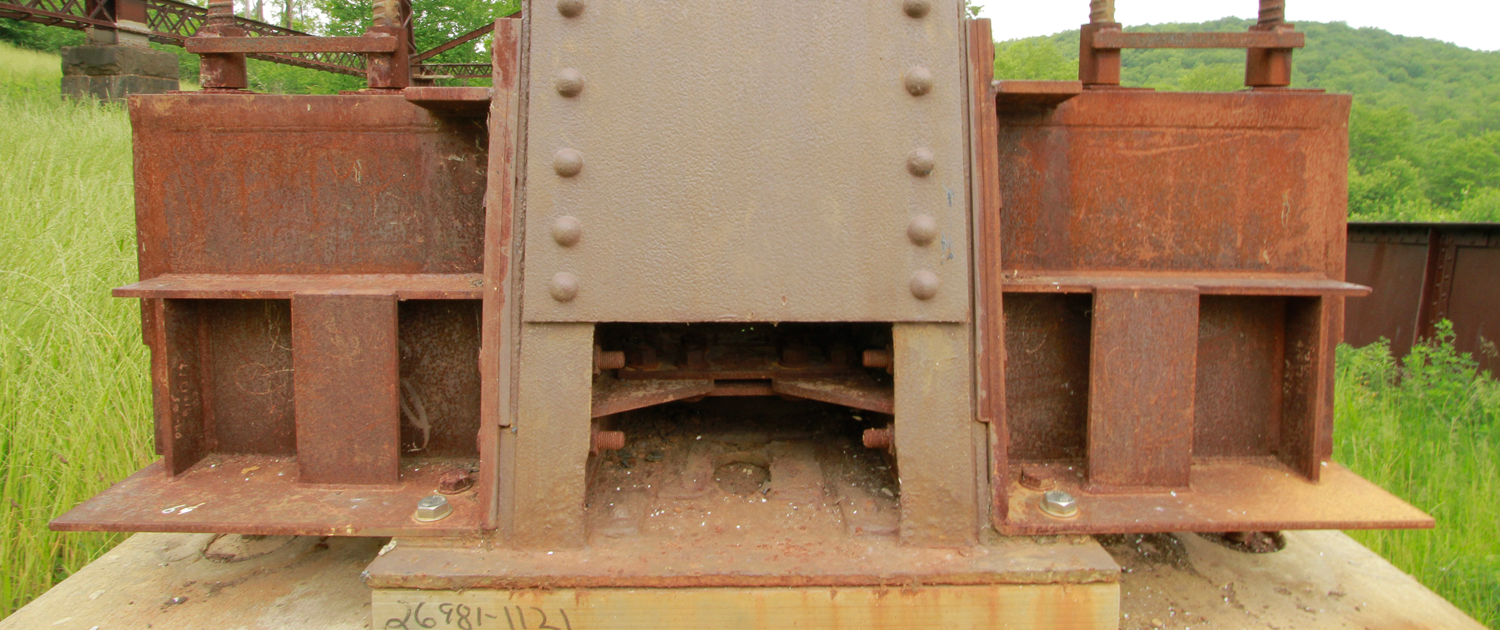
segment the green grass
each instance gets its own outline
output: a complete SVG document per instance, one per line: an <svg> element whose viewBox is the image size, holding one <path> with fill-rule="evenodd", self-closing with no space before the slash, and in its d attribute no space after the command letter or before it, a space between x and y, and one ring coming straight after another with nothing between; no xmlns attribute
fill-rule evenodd
<svg viewBox="0 0 1500 630"><path fill-rule="evenodd" d="M46 522L152 460L148 351L141 343L138 308L133 301L109 298L108 288L132 282L136 275L130 133L127 119L121 108L65 103L59 100L59 57L0 45L0 177L0 495L0 618L112 547L120 536L52 533Z"/></svg>
<svg viewBox="0 0 1500 630"><path fill-rule="evenodd" d="M1420 347L1398 364L1393 360L1384 342L1359 349L1340 347L1336 399L1335 460L1436 517L1435 530L1350 532L1356 538L1491 628L1500 624L1500 382L1477 372L1472 358L1453 352L1451 325L1440 334L1444 343Z"/></svg>
<svg viewBox="0 0 1500 630"><path fill-rule="evenodd" d="M45 522L152 460L148 353L141 343L136 302L108 297L108 289L136 279L129 127L119 107L69 104L58 100L58 57L0 46L0 150L0 495L0 618L107 550L119 536L49 533ZM1341 350L1337 402L1336 459L1437 517L1438 528L1430 531L1354 533L1357 538L1486 624L1500 624L1500 459L1500 384L1474 373L1473 365L1444 347L1422 349L1402 366L1396 365L1382 346Z"/></svg>

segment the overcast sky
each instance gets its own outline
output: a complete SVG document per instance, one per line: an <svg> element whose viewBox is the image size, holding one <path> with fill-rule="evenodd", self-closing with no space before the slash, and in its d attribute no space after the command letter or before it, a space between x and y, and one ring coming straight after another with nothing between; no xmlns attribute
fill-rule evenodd
<svg viewBox="0 0 1500 630"><path fill-rule="evenodd" d="M1500 47L1500 0L1287 0L1287 21L1345 22L1354 27L1376 27L1401 35L1438 39L1474 49L1493 51ZM1053 33L1078 27L1088 19L1089 0L974 0L983 6L981 17L991 18L995 39L1002 40ZM1135 25L1170 22L1200 22L1230 15L1247 18L1256 17L1258 3L1254 0L1116 0L1116 20L1126 25Z"/></svg>

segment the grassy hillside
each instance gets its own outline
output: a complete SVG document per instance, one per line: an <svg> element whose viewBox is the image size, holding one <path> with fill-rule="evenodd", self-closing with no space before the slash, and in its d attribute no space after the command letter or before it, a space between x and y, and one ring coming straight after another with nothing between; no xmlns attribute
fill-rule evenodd
<svg viewBox="0 0 1500 630"><path fill-rule="evenodd" d="M45 522L153 460L148 379L148 353L141 342L138 307L130 301L110 298L109 288L132 282L136 274L130 129L121 108L65 103L59 100L60 59L55 55L24 51L0 44L0 145L0 361L0 571L0 617L112 547L118 536L52 533Z"/></svg>
<svg viewBox="0 0 1500 630"><path fill-rule="evenodd" d="M1320 88L1356 96L1351 122L1350 213L1354 220L1500 221L1500 52L1479 52L1432 40L1399 36L1377 29L1355 29L1341 23L1301 23L1297 28L1307 34L1307 48L1294 53L1294 87ZM1244 52L1229 50L1130 50L1123 53L1123 84L1167 90L1223 91L1243 88ZM1001 79L1076 79L1079 37L1077 30L1048 36L997 43L996 76ZM1127 28L1133 31L1244 31L1251 21L1229 18L1207 23L1151 25Z"/></svg>

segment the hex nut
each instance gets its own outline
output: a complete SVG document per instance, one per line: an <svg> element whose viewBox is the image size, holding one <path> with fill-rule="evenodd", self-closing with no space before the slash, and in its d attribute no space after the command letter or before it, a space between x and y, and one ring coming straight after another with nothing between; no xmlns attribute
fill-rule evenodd
<svg viewBox="0 0 1500 630"><path fill-rule="evenodd" d="M421 499L418 503L415 515L416 520L422 522L434 522L444 519L452 513L453 509L445 497L438 494L434 494Z"/></svg>
<svg viewBox="0 0 1500 630"><path fill-rule="evenodd" d="M892 427L887 427L883 428L867 428L862 434L862 444L867 448L873 448L890 449L894 444L894 432Z"/></svg>
<svg viewBox="0 0 1500 630"><path fill-rule="evenodd" d="M467 470L452 470L442 475L439 479L438 493L445 495L450 495L462 493L472 487L474 483L473 477Z"/></svg>
<svg viewBox="0 0 1500 630"><path fill-rule="evenodd" d="M549 290L550 295L556 300L560 302L568 302L574 299L579 291L579 283L577 277L570 273L566 272L559 272L553 275L550 285Z"/></svg>
<svg viewBox="0 0 1500 630"><path fill-rule="evenodd" d="M930 4L929 0L904 0L903 5L903 10L905 14L912 18L920 18L925 16L930 10Z"/></svg>
<svg viewBox="0 0 1500 630"><path fill-rule="evenodd" d="M577 175L583 169L583 157L579 151L571 148L565 148L558 151L554 157L554 167L555 171L559 176L566 177L571 177Z"/></svg>
<svg viewBox="0 0 1500 630"><path fill-rule="evenodd" d="M1042 512L1050 517L1062 519L1072 518L1078 515L1079 511L1077 499L1069 493L1061 490L1051 490L1044 493L1040 501L1040 507Z"/></svg>
<svg viewBox="0 0 1500 630"><path fill-rule="evenodd" d="M565 97L573 97L578 95L582 90L584 86L584 80L582 75L578 70L571 68L565 68L558 72L554 83L556 91L561 95Z"/></svg>
<svg viewBox="0 0 1500 630"><path fill-rule="evenodd" d="M939 231L936 219L932 215L922 214L912 218L908 226L907 235L913 243L920 246L929 244L937 238Z"/></svg>
<svg viewBox="0 0 1500 630"><path fill-rule="evenodd" d="M909 155L907 161L907 168L912 175L919 176L926 176L934 170L935 166L935 157L931 150L924 148L919 148L913 150Z"/></svg>
<svg viewBox="0 0 1500 630"><path fill-rule="evenodd" d="M929 300L936 296L940 285L940 280L936 274L927 270L920 270L913 274L909 284L912 294L917 298L923 300Z"/></svg>
<svg viewBox="0 0 1500 630"><path fill-rule="evenodd" d="M571 18L576 17L584 11L585 5L584 0L558 0L557 5L558 12L563 16Z"/></svg>
<svg viewBox="0 0 1500 630"><path fill-rule="evenodd" d="M557 218L554 222L551 233L554 240L559 246L570 247L578 243L581 238L581 222L573 216L563 216Z"/></svg>
<svg viewBox="0 0 1500 630"><path fill-rule="evenodd" d="M933 85L933 76L930 70L923 66L915 66L907 71L904 77L903 83L907 91L914 96L921 96L927 94L931 89Z"/></svg>

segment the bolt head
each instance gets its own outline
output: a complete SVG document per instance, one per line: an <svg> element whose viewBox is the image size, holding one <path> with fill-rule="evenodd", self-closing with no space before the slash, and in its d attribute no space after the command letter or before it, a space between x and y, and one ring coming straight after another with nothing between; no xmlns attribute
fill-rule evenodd
<svg viewBox="0 0 1500 630"><path fill-rule="evenodd" d="M552 227L552 235L556 243L561 246L570 247L578 243L581 238L581 224L579 220L571 216L563 216L556 219Z"/></svg>
<svg viewBox="0 0 1500 630"><path fill-rule="evenodd" d="M584 80L582 75L578 70L570 68L566 68L559 71L556 76L554 85L557 92L564 97L573 97L578 95L582 90L584 86Z"/></svg>
<svg viewBox="0 0 1500 630"><path fill-rule="evenodd" d="M1049 516L1057 518L1070 518L1076 516L1079 511L1077 499L1069 493L1061 490L1052 490L1044 493L1040 503L1041 510Z"/></svg>
<svg viewBox="0 0 1500 630"><path fill-rule="evenodd" d="M939 277L933 272L926 270L920 270L913 274L910 281L910 289L914 297L923 300L929 300L936 296L938 292L940 281Z"/></svg>
<svg viewBox="0 0 1500 630"><path fill-rule="evenodd" d="M903 0L903 10L905 14L912 18L920 18L925 16L930 10L930 4L929 0Z"/></svg>
<svg viewBox="0 0 1500 630"><path fill-rule="evenodd" d="M920 96L929 92L933 85L933 77L931 71L923 66L915 66L907 71L903 79L904 86L909 93L914 96Z"/></svg>
<svg viewBox="0 0 1500 630"><path fill-rule="evenodd" d="M907 233L910 240L917 245L928 245L937 238L939 231L936 219L930 215L923 214L912 218L909 224Z"/></svg>
<svg viewBox="0 0 1500 630"><path fill-rule="evenodd" d="M549 292L554 299L560 302L569 302L575 298L579 290L579 283L577 278L573 274L566 272L559 272L554 275L550 283Z"/></svg>
<svg viewBox="0 0 1500 630"><path fill-rule="evenodd" d="M419 499L415 515L415 519L422 522L433 522L448 517L454 510L445 497L435 494Z"/></svg>
<svg viewBox="0 0 1500 630"><path fill-rule="evenodd" d="M554 157L554 169L559 176L566 177L571 177L577 175L583 169L583 158L580 152L571 148L565 148L558 151Z"/></svg>
<svg viewBox="0 0 1500 630"><path fill-rule="evenodd" d="M907 168L911 174L919 177L926 176L932 172L935 167L935 157L931 150L924 148L919 148L912 151L909 155L907 161Z"/></svg>
<svg viewBox="0 0 1500 630"><path fill-rule="evenodd" d="M584 0L558 0L557 5L558 12L563 16L571 18L576 17L584 11L585 5Z"/></svg>

